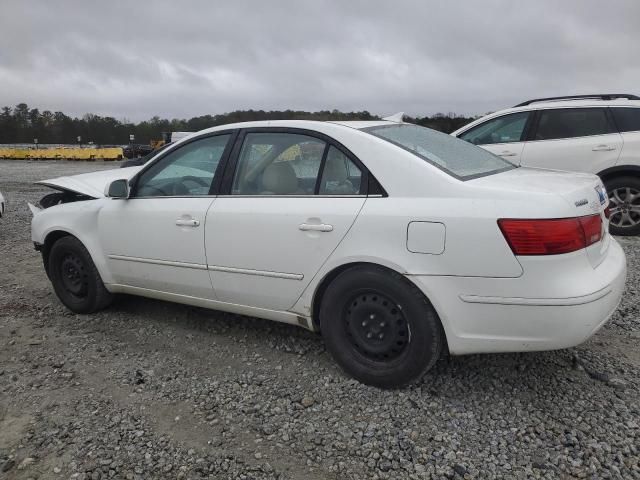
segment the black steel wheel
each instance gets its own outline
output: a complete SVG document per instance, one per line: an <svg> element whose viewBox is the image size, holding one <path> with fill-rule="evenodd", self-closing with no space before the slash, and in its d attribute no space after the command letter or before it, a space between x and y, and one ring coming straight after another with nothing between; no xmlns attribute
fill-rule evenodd
<svg viewBox="0 0 640 480"><path fill-rule="evenodd" d="M421 291L407 279L395 272L376 266L363 265L351 268L338 275L325 290L320 307L320 326L328 350L345 372L364 383L384 388L396 388L418 380L430 369L440 356L445 340L441 323L434 309Z"/></svg>
<svg viewBox="0 0 640 480"><path fill-rule="evenodd" d="M399 357L406 348L410 340L410 330L401 308L395 301L383 294L375 291L365 291L354 296L352 300L348 302L343 313L346 334L349 338L354 348L367 358L379 361L388 361Z"/></svg>
<svg viewBox="0 0 640 480"><path fill-rule="evenodd" d="M72 252L69 252L64 255L59 265L60 270L59 274L64 288L68 294L78 299L85 299L89 292L88 285L88 277L84 262L78 255Z"/></svg>
<svg viewBox="0 0 640 480"><path fill-rule="evenodd" d="M112 302L112 296L106 289L88 251L78 239L72 236L66 236L57 240L52 246L48 256L48 272L56 294L65 306L76 313L90 313L104 308Z"/></svg>

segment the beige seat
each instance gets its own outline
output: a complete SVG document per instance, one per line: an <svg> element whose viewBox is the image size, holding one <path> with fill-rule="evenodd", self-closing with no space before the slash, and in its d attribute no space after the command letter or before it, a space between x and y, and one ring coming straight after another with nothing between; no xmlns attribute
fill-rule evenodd
<svg viewBox="0 0 640 480"><path fill-rule="evenodd" d="M290 195L299 193L298 180L294 168L287 162L275 162L268 166L263 172L262 179L263 195Z"/></svg>

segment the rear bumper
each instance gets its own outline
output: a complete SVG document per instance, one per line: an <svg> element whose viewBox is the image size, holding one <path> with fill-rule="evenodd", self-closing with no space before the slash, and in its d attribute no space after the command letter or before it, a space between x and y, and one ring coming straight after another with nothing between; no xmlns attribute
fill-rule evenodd
<svg viewBox="0 0 640 480"><path fill-rule="evenodd" d="M620 302L626 277L626 260L623 250L612 238L605 258L595 269L591 266L583 253L556 256L555 260L530 258L523 261L525 274L518 278L490 278L415 276L409 277L431 300L442 321L451 354L552 350L578 345L595 333L609 318Z"/></svg>

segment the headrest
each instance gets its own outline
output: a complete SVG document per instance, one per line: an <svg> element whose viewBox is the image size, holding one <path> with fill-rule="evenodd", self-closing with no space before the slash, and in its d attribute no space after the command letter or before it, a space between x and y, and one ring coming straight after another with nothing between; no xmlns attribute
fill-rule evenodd
<svg viewBox="0 0 640 480"><path fill-rule="evenodd" d="M284 195L297 193L298 187L298 179L292 166L287 162L276 162L267 167L264 171L262 177L262 183L263 189L277 195Z"/></svg>

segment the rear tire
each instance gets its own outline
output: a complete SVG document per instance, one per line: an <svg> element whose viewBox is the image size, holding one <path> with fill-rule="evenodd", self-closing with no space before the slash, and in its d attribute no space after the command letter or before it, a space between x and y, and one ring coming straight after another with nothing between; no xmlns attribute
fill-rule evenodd
<svg viewBox="0 0 640 480"><path fill-rule="evenodd" d="M626 177L616 177L604 182L609 196L610 204L609 232L614 235L628 236L640 234L640 178L636 177L624 176Z"/></svg>
<svg viewBox="0 0 640 480"><path fill-rule="evenodd" d="M328 350L346 373L363 383L383 388L396 388L419 380L435 363L440 357L445 339L439 318L430 303L418 288L399 274L379 267L358 266L339 274L332 282L324 293L320 309L321 330Z"/></svg>
<svg viewBox="0 0 640 480"><path fill-rule="evenodd" d="M53 245L49 254L49 273L56 295L67 308L76 313L91 313L105 308L113 301L113 295L107 291L95 266L88 251L78 239L72 236L66 236L57 240Z"/></svg>

